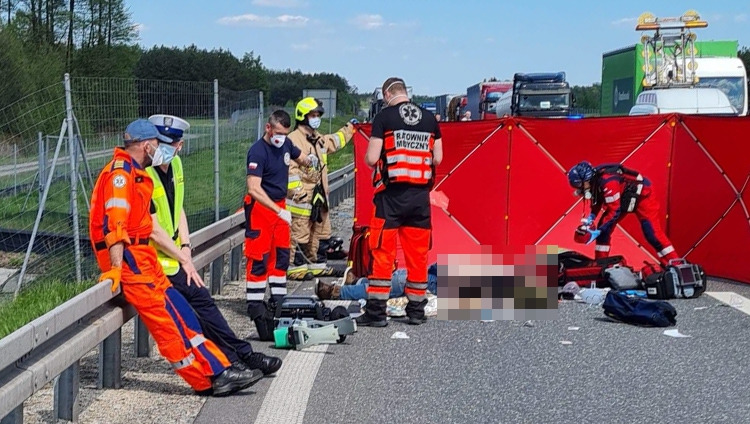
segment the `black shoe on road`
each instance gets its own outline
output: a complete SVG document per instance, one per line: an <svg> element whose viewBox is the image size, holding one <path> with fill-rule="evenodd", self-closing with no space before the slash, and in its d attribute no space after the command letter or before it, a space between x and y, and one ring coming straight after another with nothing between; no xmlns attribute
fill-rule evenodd
<svg viewBox="0 0 750 424"><path fill-rule="evenodd" d="M260 370L263 374L265 376L272 374L278 371L282 365L282 361L280 358L269 356L259 352L255 352L243 358L244 362L249 369L256 370Z"/></svg>
<svg viewBox="0 0 750 424"><path fill-rule="evenodd" d="M241 390L246 389L261 379L264 376L260 370L241 370L236 367L231 366L214 379L212 386L212 395L216 397L227 396Z"/></svg>
<svg viewBox="0 0 750 424"><path fill-rule="evenodd" d="M368 327L366 326L377 327L384 327L388 326L388 320L374 320L369 316L365 313L354 319L358 326L363 326Z"/></svg>
<svg viewBox="0 0 750 424"><path fill-rule="evenodd" d="M423 324L427 322L427 318L425 317L420 318L414 317L409 317L407 323L410 325L419 325Z"/></svg>

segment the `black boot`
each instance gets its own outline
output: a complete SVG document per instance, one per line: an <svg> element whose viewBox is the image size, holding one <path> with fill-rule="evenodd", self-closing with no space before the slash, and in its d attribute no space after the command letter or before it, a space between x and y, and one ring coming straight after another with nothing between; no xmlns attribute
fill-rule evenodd
<svg viewBox="0 0 750 424"><path fill-rule="evenodd" d="M316 262L319 263L326 263L328 258L327 251L328 253L329 245L329 241L328 239L322 240L322 238L319 242L319 246L317 252L317 257Z"/></svg>
<svg viewBox="0 0 750 424"><path fill-rule="evenodd" d="M367 302L364 313L355 320L358 326L386 327L388 324L386 311L387 305L387 300L368 299Z"/></svg>
<svg viewBox="0 0 750 424"><path fill-rule="evenodd" d="M263 377L263 373L259 370L242 370L236 367L231 366L213 380L212 385L212 395L217 397L226 396L251 386Z"/></svg>
<svg viewBox="0 0 750 424"><path fill-rule="evenodd" d="M282 365L282 361L280 358L268 356L259 352L253 352L253 353L242 358L242 359L249 369L259 370L266 376L274 373L278 371Z"/></svg>
<svg viewBox="0 0 750 424"><path fill-rule="evenodd" d="M408 324L413 325L419 325L424 323L428 320L425 316L425 307L429 301L425 298L422 302L409 301L405 309L408 319Z"/></svg>
<svg viewBox="0 0 750 424"><path fill-rule="evenodd" d="M258 335L260 341L274 341L273 333L275 329L275 325L274 314L275 308L270 309L264 302L256 303L258 302L248 302L248 314L255 324Z"/></svg>

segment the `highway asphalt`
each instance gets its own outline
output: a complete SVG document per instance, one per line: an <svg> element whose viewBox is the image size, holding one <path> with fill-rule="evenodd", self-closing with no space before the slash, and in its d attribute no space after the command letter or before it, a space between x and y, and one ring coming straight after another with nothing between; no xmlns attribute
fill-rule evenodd
<svg viewBox="0 0 750 424"><path fill-rule="evenodd" d="M271 409L282 416L286 408L304 409L304 423L465 423L469 422L516 423L627 423L657 421L688 423L749 422L750 412L747 354L750 350L750 316L706 294L699 299L675 301L679 333L692 337L675 338L664 335L664 328L642 328L607 321L600 308L570 301L561 303L559 320L523 322L517 321L441 321L433 318L418 328L392 319L387 328L362 328L341 345L329 345L326 352L295 352L295 379L283 377L284 367L276 377L263 380L244 395L207 401L195 423L220 422L224 424L262 422L257 412ZM734 292L745 297L744 304L750 303L750 286L712 282L710 292ZM315 380L309 391L303 389L307 364L319 368L308 377ZM275 391L274 399L265 398L275 379L285 379ZM409 339L392 339L395 332L405 332ZM309 292L310 283L304 283L297 292ZM255 346L270 352L266 344L254 342Z"/></svg>

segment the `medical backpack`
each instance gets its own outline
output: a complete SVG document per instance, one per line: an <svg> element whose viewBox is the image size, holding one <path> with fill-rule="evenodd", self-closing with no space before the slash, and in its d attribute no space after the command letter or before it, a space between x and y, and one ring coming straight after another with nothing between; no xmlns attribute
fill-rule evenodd
<svg viewBox="0 0 750 424"><path fill-rule="evenodd" d="M707 287L707 277L701 265L688 263L683 259L670 260L668 265L658 272L654 272L653 268L651 273L644 278L644 284L648 297L654 299L675 299L682 298L687 299L699 297L704 293Z"/></svg>
<svg viewBox="0 0 750 424"><path fill-rule="evenodd" d="M618 255L605 258L595 259L590 258L578 252L572 251L567 251L558 254L558 285L563 286L570 282L575 282L581 287L588 286L593 283L598 287L605 287L609 286L608 279L604 271L609 268L615 265L626 265L625 257Z"/></svg>
<svg viewBox="0 0 750 424"><path fill-rule="evenodd" d="M358 277L370 275L371 267L371 253L369 247L369 227L355 226L353 229L353 233L348 254L348 262L352 269L352 273Z"/></svg>

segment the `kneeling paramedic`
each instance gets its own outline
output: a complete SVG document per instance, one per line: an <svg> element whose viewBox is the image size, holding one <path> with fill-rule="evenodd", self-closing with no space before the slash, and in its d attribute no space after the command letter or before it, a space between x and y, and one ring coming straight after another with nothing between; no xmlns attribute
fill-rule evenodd
<svg viewBox="0 0 750 424"><path fill-rule="evenodd" d="M318 132L321 122L321 118L325 112L321 101L308 96L296 105L295 116L295 129L288 136L292 143L301 151L303 156L314 155L319 159L320 166L304 168L292 163L289 168L289 183L286 204L286 209L292 213L292 223L291 227L292 239L290 254L291 264L288 271L289 278L300 279L310 271L314 276L331 274L327 264L327 241L332 237L328 203L329 187L328 182L327 155L343 148L353 135L357 121L353 120L333 134L323 135Z"/></svg>
<svg viewBox="0 0 750 424"><path fill-rule="evenodd" d="M289 176L289 165L292 160L301 166L315 166L319 163L315 155L303 156L300 150L287 138L291 125L291 116L283 110L277 110L271 114L265 126L265 134L249 148L246 162L248 191L244 200L244 207L246 222L245 254L247 258L246 281L247 314L255 323L261 340L266 340L273 335L267 333L267 313L275 311L275 307L287 293L287 280L286 276L289 264L291 214L285 207ZM270 311L263 302L267 284L270 288Z"/></svg>
<svg viewBox="0 0 750 424"><path fill-rule="evenodd" d="M390 292L391 280L395 262L398 236L404 252L407 272L407 280L404 292L409 300L405 310L410 324L419 325L425 321L426 292L428 279L428 253L431 246L431 214L430 191L434 183L434 171L442 160L442 140L438 123L431 112L415 104L409 99L405 82L399 78L390 78L382 85L385 108L373 118L371 135L365 159L368 165L375 168L373 183L375 188L374 202L374 215L370 224L369 246L372 257L372 267L367 290L368 298L364 314L357 318L358 325L383 327L387 325L386 307Z"/></svg>
<svg viewBox="0 0 750 424"><path fill-rule="evenodd" d="M220 349L203 335L201 325L187 301L172 285L165 275L157 257L157 251L149 244L153 223L149 210L154 184L145 167L162 164L163 152L157 141L172 142L170 138L163 136L149 120L139 119L128 125L124 137L124 147L116 147L113 159L101 171L92 193L89 223L89 230L98 265L103 273L98 281L112 280L112 292L120 288L127 302L132 304L155 341L163 357L170 362L175 372L200 394L227 395L250 386L263 376L253 371L234 367Z"/></svg>
<svg viewBox="0 0 750 424"><path fill-rule="evenodd" d="M217 344L229 360L239 368L246 367L264 375L275 373L283 364L279 358L269 357L259 352L255 352L247 341L238 338L231 329L206 288L192 261L192 246L189 240L190 233L183 206L184 198L184 177L181 159L177 154L183 146L183 133L190 128L189 123L178 117L166 115L155 115L149 118L161 134L169 138L171 143L160 141L159 148L163 153L162 164L150 166L147 170L154 183L151 211L153 222L152 245L157 249L158 259L173 286L186 298L199 318L207 338Z"/></svg>
<svg viewBox="0 0 750 424"><path fill-rule="evenodd" d="M595 229L589 229L590 238L587 244L596 240L595 255L597 259L609 256L611 235L616 225L629 213L635 213L641 224L642 230L646 239L656 251L661 263L666 266L671 260L680 258L660 225L660 205L652 196L651 182L637 171L626 168L619 164L605 164L595 167L587 161L583 161L571 168L568 173L569 184L576 189L576 195L580 195L591 202L591 213L580 221L587 226L591 226L600 212L604 211L600 220Z"/></svg>

